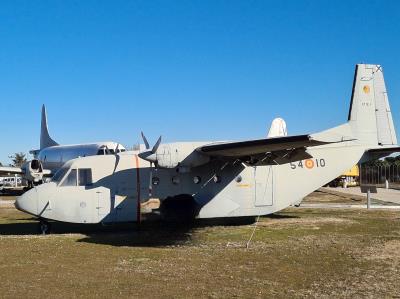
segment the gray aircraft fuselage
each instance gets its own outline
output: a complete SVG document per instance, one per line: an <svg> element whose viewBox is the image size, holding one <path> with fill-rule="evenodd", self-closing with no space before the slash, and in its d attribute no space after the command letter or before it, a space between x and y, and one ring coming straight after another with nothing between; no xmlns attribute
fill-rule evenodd
<svg viewBox="0 0 400 299"><path fill-rule="evenodd" d="M315 134L281 137L275 139L212 143L188 142L164 144L158 147L159 143L145 152L133 151L111 155L82 157L67 162L55 175L52 182L38 186L17 199L16 208L41 218L76 223L87 223L140 221L140 204L153 197L161 199L161 211L167 211L175 201L174 209L179 210L184 206L182 217L189 214L196 218L242 217L264 215L276 212L298 202L308 194L332 180L361 161L399 150L381 67L376 65L357 65L349 114L347 123Z"/></svg>
<svg viewBox="0 0 400 299"><path fill-rule="evenodd" d="M115 155L80 158L65 163L63 176L52 182L38 186L18 199L17 207L27 212L44 218L74 223L89 223L138 221L140 217L140 204L150 199L149 186L153 187L151 197L165 199L179 195L189 195L193 197L199 208L196 212L196 218L237 217L263 215L276 212L297 202L314 190L330 181L358 162L364 153L366 147L350 142L345 146L323 146L312 149L311 153L313 158L281 165L261 166L247 166L240 163L235 165L222 162L196 167L189 173L179 173L170 169L153 169L148 161L143 160L137 156L138 152L127 152ZM91 170L92 183L85 186L79 186L79 170ZM73 170L78 170L74 173L75 179L68 178ZM339 156L342 163L336 163Z"/></svg>

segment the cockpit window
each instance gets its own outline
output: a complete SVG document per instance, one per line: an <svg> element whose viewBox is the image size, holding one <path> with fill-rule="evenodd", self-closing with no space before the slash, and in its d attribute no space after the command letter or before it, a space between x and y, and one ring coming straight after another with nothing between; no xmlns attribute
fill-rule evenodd
<svg viewBox="0 0 400 299"><path fill-rule="evenodd" d="M78 169L78 185L81 186L87 186L92 185L92 170L90 169Z"/></svg>
<svg viewBox="0 0 400 299"><path fill-rule="evenodd" d="M76 186L77 184L77 170L72 168L68 175L64 180L62 184L62 186Z"/></svg>
<svg viewBox="0 0 400 299"><path fill-rule="evenodd" d="M52 182L54 182L58 184L65 175L68 170L68 168L66 167L62 167L62 168L58 170L52 178Z"/></svg>
<svg viewBox="0 0 400 299"><path fill-rule="evenodd" d="M97 153L97 155L105 155L105 151L103 147L102 149L99 149Z"/></svg>

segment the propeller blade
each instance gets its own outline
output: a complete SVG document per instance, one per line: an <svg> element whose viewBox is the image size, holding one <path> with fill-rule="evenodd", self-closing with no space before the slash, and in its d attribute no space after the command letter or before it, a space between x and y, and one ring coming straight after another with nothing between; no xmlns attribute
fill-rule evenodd
<svg viewBox="0 0 400 299"><path fill-rule="evenodd" d="M157 165L157 153L156 153L161 143L162 137L160 136L156 143L150 151L149 146L149 145L143 133L142 132L142 136L145 143L146 149L146 150L139 153L138 156L143 159L150 162L155 163L153 164Z"/></svg>
<svg viewBox="0 0 400 299"><path fill-rule="evenodd" d="M157 151L159 146L161 142L162 136L160 136L156 143L153 147L151 151L153 154L157 152L155 151Z"/></svg>
<svg viewBox="0 0 400 299"><path fill-rule="evenodd" d="M150 149L150 146L143 132L141 132L141 135L145 145L146 149Z"/></svg>

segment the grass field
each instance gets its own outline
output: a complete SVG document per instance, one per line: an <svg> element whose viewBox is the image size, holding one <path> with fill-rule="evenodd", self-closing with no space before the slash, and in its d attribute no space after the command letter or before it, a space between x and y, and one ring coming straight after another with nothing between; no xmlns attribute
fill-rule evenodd
<svg viewBox="0 0 400 299"><path fill-rule="evenodd" d="M203 226L182 227L157 223L144 224L139 228L132 225L108 226L74 226L57 223L53 224L53 234L46 236L36 235L36 220L14 209L2 207L0 211L0 298L31 297L49 297L53 298L92 297L190 298L195 297L218 298L242 297L246 298L287 297L333 297L370 298L399 297L400 290L400 212L391 211L299 209L291 208L270 217L261 218L249 249L244 248L254 225L227 226ZM314 198L324 197L329 201L325 194L313 193Z"/></svg>

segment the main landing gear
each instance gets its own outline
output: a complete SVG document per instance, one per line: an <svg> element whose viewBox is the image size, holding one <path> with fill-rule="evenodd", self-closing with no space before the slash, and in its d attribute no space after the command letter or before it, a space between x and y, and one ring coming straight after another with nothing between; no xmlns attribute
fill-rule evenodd
<svg viewBox="0 0 400 299"><path fill-rule="evenodd" d="M40 219L39 222L38 228L38 232L43 235L46 235L50 233L51 227L50 223L47 221L43 219Z"/></svg>
<svg viewBox="0 0 400 299"><path fill-rule="evenodd" d="M162 219L166 221L173 222L188 223L193 222L198 212L198 207L196 202L191 195L182 194L184 195L179 195L172 197L167 198L161 202L160 209Z"/></svg>

